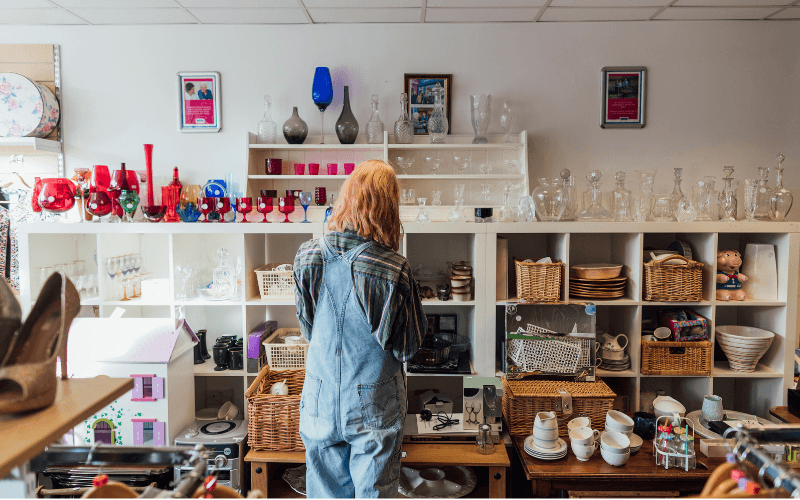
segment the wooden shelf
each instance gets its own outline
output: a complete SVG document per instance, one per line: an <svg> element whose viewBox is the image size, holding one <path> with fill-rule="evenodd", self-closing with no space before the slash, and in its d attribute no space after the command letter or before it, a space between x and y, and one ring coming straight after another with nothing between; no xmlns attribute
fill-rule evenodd
<svg viewBox="0 0 800 500"><path fill-rule="evenodd" d="M712 376L716 378L783 378L783 374L768 367L762 364L758 363L754 372L744 372L732 370L727 360L723 361L715 361Z"/></svg>
<svg viewBox="0 0 800 500"><path fill-rule="evenodd" d="M213 358L209 358L205 363L194 365L194 376L201 376L224 377L241 377L247 375L247 373L244 369L238 370L229 370L215 371L214 368L216 365L213 360Z"/></svg>
<svg viewBox="0 0 800 500"><path fill-rule="evenodd" d="M21 465L40 453L49 445L56 441L78 424L129 391L133 389L134 379L91 378L93 379L71 379L58 381L59 387L54 404L42 410L22 415L0 416L0 440L3 444L3 452L0 456L0 478L6 477L14 467Z"/></svg>
<svg viewBox="0 0 800 500"><path fill-rule="evenodd" d="M454 301L451 297L451 300L445 301L441 301L437 299L423 299L422 302L423 308L428 307L449 307L470 306L474 306L476 302L473 300L461 302Z"/></svg>

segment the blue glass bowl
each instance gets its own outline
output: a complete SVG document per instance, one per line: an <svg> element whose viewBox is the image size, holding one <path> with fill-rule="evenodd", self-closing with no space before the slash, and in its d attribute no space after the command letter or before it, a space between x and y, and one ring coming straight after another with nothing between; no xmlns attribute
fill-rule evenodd
<svg viewBox="0 0 800 500"><path fill-rule="evenodd" d="M194 222L198 221L202 214L196 209L196 203L188 202L183 210L179 204L176 208L176 211L180 217L183 222Z"/></svg>

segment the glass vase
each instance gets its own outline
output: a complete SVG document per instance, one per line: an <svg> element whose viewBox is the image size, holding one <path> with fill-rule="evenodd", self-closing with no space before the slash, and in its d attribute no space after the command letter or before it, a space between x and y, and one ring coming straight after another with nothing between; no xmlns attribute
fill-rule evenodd
<svg viewBox="0 0 800 500"><path fill-rule="evenodd" d="M395 122L394 129L394 139L396 144L411 144L413 141L414 132L413 125L408 113L408 93L401 93L401 113L399 119Z"/></svg>
<svg viewBox="0 0 800 500"><path fill-rule="evenodd" d="M765 221L770 220L769 211L771 195L770 189L768 185L769 168L759 167L759 186L756 195L756 200L755 219Z"/></svg>
<svg viewBox="0 0 800 500"><path fill-rule="evenodd" d="M449 128L448 120L445 114L445 101L444 103L445 90L438 83L432 90L434 97L434 109L428 120L427 127L431 143L446 144L446 137Z"/></svg>
<svg viewBox="0 0 800 500"><path fill-rule="evenodd" d="M783 175L783 168L781 164L785 158L783 154L778 155L779 162L777 174L777 186L771 192L770 198L769 213L771 220L776 221L785 221L788 214L791 209L793 202L793 197L790 191L784 188L782 179Z"/></svg>
<svg viewBox="0 0 800 500"><path fill-rule="evenodd" d="M271 97L268 95L264 95L264 101L265 111L262 120L259 122L257 131L258 139L259 144L275 144L277 139L277 124L272 120L271 113Z"/></svg>
<svg viewBox="0 0 800 500"><path fill-rule="evenodd" d="M514 120L514 116L512 113L511 107L507 101L503 101L503 108L502 113L500 117L500 123L505 135L504 136L504 143L511 143L511 132Z"/></svg>
<svg viewBox="0 0 800 500"><path fill-rule="evenodd" d="M481 94L479 95L470 95L471 109L471 120L475 135L472 144L487 144L488 140L485 135L488 128L489 123L491 99L491 95Z"/></svg>
<svg viewBox="0 0 800 500"><path fill-rule="evenodd" d="M283 134L288 144L303 144L308 134L308 127L305 121L300 118L299 116L297 107L293 107L293 112L291 117L283 124Z"/></svg>
<svg viewBox="0 0 800 500"><path fill-rule="evenodd" d="M715 180L714 176L705 176L703 181L700 181L695 185L694 190L695 203L697 211L696 221L710 221L711 219L709 209L710 211L711 194L713 191Z"/></svg>
<svg viewBox="0 0 800 500"><path fill-rule="evenodd" d="M366 126L366 139L368 144L383 144L384 128L384 123L379 119L378 100L378 95L374 93L371 97L372 103L372 115Z"/></svg>
<svg viewBox="0 0 800 500"><path fill-rule="evenodd" d="M744 200L745 220L749 222L756 222L757 220L755 216L757 195L760 184L760 179L745 179Z"/></svg>
<svg viewBox="0 0 800 500"><path fill-rule="evenodd" d="M567 206L567 201L561 179L557 179L539 178L539 185L533 190L532 194L536 216L542 221L559 221L561 218Z"/></svg>
<svg viewBox="0 0 800 500"><path fill-rule="evenodd" d="M354 144L358 134L359 126L357 121L351 110L348 86L344 86L344 90L343 109L336 123L335 129L338 138L341 144Z"/></svg>

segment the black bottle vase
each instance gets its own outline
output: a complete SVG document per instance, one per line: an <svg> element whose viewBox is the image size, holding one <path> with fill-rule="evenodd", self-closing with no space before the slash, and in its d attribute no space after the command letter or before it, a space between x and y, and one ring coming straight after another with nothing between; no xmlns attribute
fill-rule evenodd
<svg viewBox="0 0 800 500"><path fill-rule="evenodd" d="M358 123L351 109L349 95L349 87L344 85L344 96L342 112L336 123L336 134L341 144L351 144L355 143L358 133L359 128Z"/></svg>
<svg viewBox="0 0 800 500"><path fill-rule="evenodd" d="M197 332L200 341L199 345L200 345L201 352L203 359L210 359L211 357L208 351L207 346L207 330L202 329Z"/></svg>
<svg viewBox="0 0 800 500"><path fill-rule="evenodd" d="M205 360L202 355L201 349L201 345L202 344L198 343L194 345L194 365L206 363L205 362Z"/></svg>
<svg viewBox="0 0 800 500"><path fill-rule="evenodd" d="M293 107L293 115L283 124L283 133L285 138L289 144L303 144L308 134L308 128L306 122L299 117L298 111L298 107Z"/></svg>

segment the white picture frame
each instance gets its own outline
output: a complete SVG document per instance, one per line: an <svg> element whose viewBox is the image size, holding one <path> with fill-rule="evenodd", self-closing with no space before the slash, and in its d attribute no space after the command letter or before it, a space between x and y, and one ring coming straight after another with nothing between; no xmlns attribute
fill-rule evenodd
<svg viewBox="0 0 800 500"><path fill-rule="evenodd" d="M220 76L219 72L178 72L178 127L180 132L219 132L221 128L221 97Z"/></svg>

